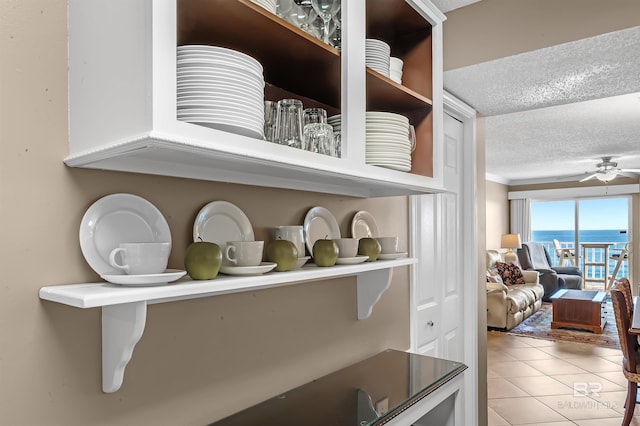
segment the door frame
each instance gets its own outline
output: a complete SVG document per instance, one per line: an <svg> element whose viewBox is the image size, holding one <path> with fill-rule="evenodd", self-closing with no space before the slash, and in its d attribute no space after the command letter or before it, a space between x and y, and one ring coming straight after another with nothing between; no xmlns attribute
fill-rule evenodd
<svg viewBox="0 0 640 426"><path fill-rule="evenodd" d="M464 404L465 420L470 424L478 424L478 388L479 384L478 369L478 296L479 280L477 272L478 265L477 242L477 185L476 146L475 134L476 128L476 111L444 90L443 97L445 113L463 123L463 140L462 169L464 173L462 179L462 193L460 198L462 247L460 253L462 271L461 278L463 282L461 286L464 292L463 304L464 310L463 326L465 335L464 342L464 362L469 368L465 371ZM410 351L417 351L417 319L415 313L416 300L414 300L417 286L417 278L415 273L410 274ZM410 232L409 245L414 255L419 236L414 235L413 229L416 229L417 207L414 197L410 197L409 208L410 220ZM433 161L444 161L441 157Z"/></svg>

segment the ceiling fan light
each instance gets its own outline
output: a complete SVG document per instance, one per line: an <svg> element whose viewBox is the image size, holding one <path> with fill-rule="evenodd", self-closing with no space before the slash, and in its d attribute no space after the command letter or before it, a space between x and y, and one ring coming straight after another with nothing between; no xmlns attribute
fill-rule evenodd
<svg viewBox="0 0 640 426"><path fill-rule="evenodd" d="M606 183L614 179L618 176L619 172L619 170L609 170L603 172L597 173L596 178L601 181Z"/></svg>

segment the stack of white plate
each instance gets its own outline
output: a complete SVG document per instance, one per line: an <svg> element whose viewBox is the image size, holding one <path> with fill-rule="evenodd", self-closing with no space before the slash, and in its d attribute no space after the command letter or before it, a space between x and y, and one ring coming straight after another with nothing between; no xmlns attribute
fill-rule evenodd
<svg viewBox="0 0 640 426"><path fill-rule="evenodd" d="M403 62L400 58L394 57L390 57L390 78L397 83L400 84L402 83L403 66Z"/></svg>
<svg viewBox="0 0 640 426"><path fill-rule="evenodd" d="M369 164L407 172L411 170L411 142L409 139L409 122L407 118L398 114L386 112L366 112L366 163Z"/></svg>
<svg viewBox="0 0 640 426"><path fill-rule="evenodd" d="M184 121L255 138L263 139L264 129L264 87L263 68L259 62L246 54L225 48L205 45L186 45L177 47L177 119Z"/></svg>
<svg viewBox="0 0 640 426"><path fill-rule="evenodd" d="M277 0L250 0L254 3L262 7L270 12L274 14L276 13L277 4Z"/></svg>
<svg viewBox="0 0 640 426"><path fill-rule="evenodd" d="M339 114L327 118L327 123L333 127L334 133L337 132L341 132L341 115Z"/></svg>
<svg viewBox="0 0 640 426"><path fill-rule="evenodd" d="M365 39L365 58L366 66L388 77L390 74L390 46L386 43L380 40L372 39Z"/></svg>

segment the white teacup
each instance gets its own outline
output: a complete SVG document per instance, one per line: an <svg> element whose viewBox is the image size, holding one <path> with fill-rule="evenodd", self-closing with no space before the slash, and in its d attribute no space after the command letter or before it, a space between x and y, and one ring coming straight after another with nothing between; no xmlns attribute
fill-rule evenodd
<svg viewBox="0 0 640 426"><path fill-rule="evenodd" d="M166 242L162 243L121 243L119 247L112 250L109 257L109 263L114 267L122 270L129 275L138 275L163 273L166 269L171 248L171 242ZM118 263L115 259L120 252L120 259L122 263Z"/></svg>
<svg viewBox="0 0 640 426"><path fill-rule="evenodd" d="M398 252L398 236L394 237L376 237L381 247L381 254L393 254Z"/></svg>
<svg viewBox="0 0 640 426"><path fill-rule="evenodd" d="M279 239L291 241L295 245L298 252L298 257L300 258L305 257L305 246L304 239L303 226L276 226L274 230L274 235L276 240Z"/></svg>
<svg viewBox="0 0 640 426"><path fill-rule="evenodd" d="M355 238L339 238L333 240L339 248L339 258L349 258L356 257L358 252L358 248L359 240Z"/></svg>
<svg viewBox="0 0 640 426"><path fill-rule="evenodd" d="M224 254L226 260L236 266L240 266L244 267L249 266L258 266L262 263L264 241L228 241L226 247Z"/></svg>

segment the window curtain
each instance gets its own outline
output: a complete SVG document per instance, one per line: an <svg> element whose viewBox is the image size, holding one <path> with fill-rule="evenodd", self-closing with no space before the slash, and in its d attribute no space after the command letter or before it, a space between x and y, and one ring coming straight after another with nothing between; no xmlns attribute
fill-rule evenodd
<svg viewBox="0 0 640 426"><path fill-rule="evenodd" d="M511 228L510 232L516 234L520 234L521 241L526 242L531 240L531 219L530 206L531 204L530 199L512 199L510 202L510 214Z"/></svg>

